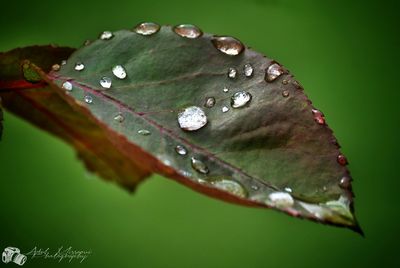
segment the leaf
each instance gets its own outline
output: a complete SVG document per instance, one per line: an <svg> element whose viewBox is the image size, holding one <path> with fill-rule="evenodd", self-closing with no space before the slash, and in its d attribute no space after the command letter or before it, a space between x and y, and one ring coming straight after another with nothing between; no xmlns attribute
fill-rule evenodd
<svg viewBox="0 0 400 268"><path fill-rule="evenodd" d="M75 112L75 116L94 123L114 146L114 150L129 158L143 169L158 173L184 184L196 190L223 200L251 206L267 207L279 210L294 216L329 224L347 227L361 233L353 212L353 198L350 175L346 167L347 159L339 152L339 147L321 112L315 109L305 95L300 85L288 71L278 63L243 46L237 39L203 34L197 28L187 25L175 28L164 26L159 29L156 24L141 24L132 31L124 30L113 33L104 32L99 39L75 51L61 70L48 73L40 68L40 64L30 65Z"/></svg>

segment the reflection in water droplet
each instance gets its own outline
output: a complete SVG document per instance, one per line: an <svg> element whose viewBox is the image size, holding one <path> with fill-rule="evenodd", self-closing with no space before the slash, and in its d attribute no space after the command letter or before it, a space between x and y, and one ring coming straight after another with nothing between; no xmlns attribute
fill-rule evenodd
<svg viewBox="0 0 400 268"><path fill-rule="evenodd" d="M212 39L212 42L215 48L216 48L223 53L227 54L228 55L237 55L241 53L244 49L244 47L242 43L238 40L232 37L224 36L220 36L218 37L214 37L214 39Z"/></svg>
<svg viewBox="0 0 400 268"><path fill-rule="evenodd" d="M147 36L152 35L156 33L160 30L160 26L157 24L150 22L144 22L139 24L134 28L134 32L138 33L139 34Z"/></svg>
<svg viewBox="0 0 400 268"><path fill-rule="evenodd" d="M340 153L337 157L337 162L341 165L343 166L348 164L348 162L345 156L341 154Z"/></svg>
<svg viewBox="0 0 400 268"><path fill-rule="evenodd" d="M204 163L200 160L197 159L193 157L191 159L191 164L193 169L202 174L206 174L210 171L209 170L205 163Z"/></svg>
<svg viewBox="0 0 400 268"><path fill-rule="evenodd" d="M235 79L237 76L237 70L234 68L229 68L228 73L228 77L232 79Z"/></svg>
<svg viewBox="0 0 400 268"><path fill-rule="evenodd" d="M114 116L114 120L120 123L122 123L124 120L124 116L120 113L118 113L118 114Z"/></svg>
<svg viewBox="0 0 400 268"><path fill-rule="evenodd" d="M266 72L265 79L267 82L271 82L273 81L283 74L284 72L283 68L278 64L277 63L273 63L268 67Z"/></svg>
<svg viewBox="0 0 400 268"><path fill-rule="evenodd" d="M203 110L199 107L195 106L191 106L186 108L181 112L178 115L178 121L180 128L189 131L194 131L199 129L203 127L207 124L207 119L206 115Z"/></svg>
<svg viewBox="0 0 400 268"><path fill-rule="evenodd" d="M105 76L101 78L99 82L102 87L107 89L111 88L112 82L111 78Z"/></svg>
<svg viewBox="0 0 400 268"><path fill-rule="evenodd" d="M245 91L241 91L236 93L231 97L231 106L234 108L240 108L244 106L249 103L252 97L251 94Z"/></svg>
<svg viewBox="0 0 400 268"><path fill-rule="evenodd" d="M101 33L99 37L102 40L109 40L113 38L114 36L112 32L108 31L105 31Z"/></svg>
<svg viewBox="0 0 400 268"><path fill-rule="evenodd" d="M147 136L151 134L151 132L147 130L143 129L139 130L138 129L138 134L145 136Z"/></svg>
<svg viewBox="0 0 400 268"><path fill-rule="evenodd" d="M229 90L227 87L224 87L223 90L223 92L227 93Z"/></svg>
<svg viewBox="0 0 400 268"><path fill-rule="evenodd" d="M292 189L290 187L286 187L283 189L287 192L292 193Z"/></svg>
<svg viewBox="0 0 400 268"><path fill-rule="evenodd" d="M178 154L183 156L187 154L187 151L185 147L181 145L177 145L175 148L175 150Z"/></svg>
<svg viewBox="0 0 400 268"><path fill-rule="evenodd" d="M318 124L323 125L325 124L325 119L323 113L316 109L312 109L312 112L314 116L314 119Z"/></svg>
<svg viewBox="0 0 400 268"><path fill-rule="evenodd" d="M229 108L227 106L223 106L221 110L224 114L225 113L229 111Z"/></svg>
<svg viewBox="0 0 400 268"><path fill-rule="evenodd" d="M288 90L284 90L282 93L283 98L284 97L288 97L289 95L289 91Z"/></svg>
<svg viewBox="0 0 400 268"><path fill-rule="evenodd" d="M88 104L92 104L93 103L93 99L90 95L86 95L85 97L84 95L84 101Z"/></svg>
<svg viewBox="0 0 400 268"><path fill-rule="evenodd" d="M81 71L84 70L85 67L83 63L79 62L78 61L75 65L74 69L77 71Z"/></svg>
<svg viewBox="0 0 400 268"><path fill-rule="evenodd" d="M294 202L294 200L292 196L288 193L284 192L274 192L270 194L269 193L268 199L269 197L269 203L267 200L267 203L277 207L280 208L284 208L293 206Z"/></svg>
<svg viewBox="0 0 400 268"><path fill-rule="evenodd" d="M117 78L121 79L125 79L127 75L126 72L125 68L124 67L120 65L117 65L112 68L113 75L114 74Z"/></svg>
<svg viewBox="0 0 400 268"><path fill-rule="evenodd" d="M251 64L245 64L243 70L246 77L251 77L253 74L254 70Z"/></svg>
<svg viewBox="0 0 400 268"><path fill-rule="evenodd" d="M62 88L66 89L64 90L72 91L73 87L72 83L68 82L70 81L66 81L62 84Z"/></svg>
<svg viewBox="0 0 400 268"><path fill-rule="evenodd" d="M60 70L61 66L59 64L56 64L52 65L52 71L55 71L56 72Z"/></svg>
<svg viewBox="0 0 400 268"><path fill-rule="evenodd" d="M346 189L350 188L351 182L351 181L350 177L346 176L344 176L340 181L339 186L344 189Z"/></svg>
<svg viewBox="0 0 400 268"><path fill-rule="evenodd" d="M200 37L202 35L202 31L197 27L193 25L189 24L180 24L182 25L175 26L173 30L174 30L175 33L182 37L193 39Z"/></svg>
<svg viewBox="0 0 400 268"><path fill-rule="evenodd" d="M204 106L208 108L212 108L215 104L216 102L214 97L207 97L205 102Z"/></svg>
<svg viewBox="0 0 400 268"><path fill-rule="evenodd" d="M212 185L216 187L217 188L230 193L234 195L242 198L246 198L247 196L247 192L242 185L237 182L232 180L221 179L223 180L217 180L212 182Z"/></svg>

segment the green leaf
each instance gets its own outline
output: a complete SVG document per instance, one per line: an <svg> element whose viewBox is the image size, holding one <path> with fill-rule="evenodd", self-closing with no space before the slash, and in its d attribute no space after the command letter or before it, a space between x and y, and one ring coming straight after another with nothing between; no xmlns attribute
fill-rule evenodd
<svg viewBox="0 0 400 268"><path fill-rule="evenodd" d="M282 211L291 215L333 225L343 226L361 232L353 213L353 197L350 174L346 167L347 161L339 151L339 147L321 112L314 108L300 85L286 69L276 62L243 46L237 39L203 34L195 27L188 25L176 28L165 26L159 28L153 24L141 24L132 31L124 30L113 33L103 33L99 39L75 51L59 71L46 72L40 69L40 64L30 65L72 109L75 117L92 122L122 156L128 157L141 168L164 175L203 193L223 200L251 206L267 207Z"/></svg>

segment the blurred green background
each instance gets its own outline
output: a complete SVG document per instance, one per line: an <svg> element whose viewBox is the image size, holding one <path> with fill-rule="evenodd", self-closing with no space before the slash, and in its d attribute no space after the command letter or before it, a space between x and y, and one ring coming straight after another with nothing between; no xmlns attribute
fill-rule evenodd
<svg viewBox="0 0 400 268"><path fill-rule="evenodd" d="M235 36L251 47L279 61L295 74L316 106L324 112L350 162L349 167L355 181L353 185L356 196L356 213L367 238L347 230L295 219L277 212L236 206L203 196L165 178L154 176L142 184L133 196L115 185L103 181L87 173L67 145L8 113L5 114L5 130L0 146L0 210L0 250L7 246L17 246L25 253L35 246L55 250L60 246L92 251L91 255L84 263L35 259L28 260L24 267L108 267L208 267L393 267L400 264L398 256L399 223L398 192L400 181L395 169L399 162L399 89L396 80L399 69L395 64L399 59L398 4L394 1L315 1L263 0L243 1L228 0L178 1L84 1L2 1L0 20L0 52L21 46L52 43L77 47L87 38L96 38L100 31L132 27L139 22L152 21L162 24L193 23L208 32Z"/></svg>

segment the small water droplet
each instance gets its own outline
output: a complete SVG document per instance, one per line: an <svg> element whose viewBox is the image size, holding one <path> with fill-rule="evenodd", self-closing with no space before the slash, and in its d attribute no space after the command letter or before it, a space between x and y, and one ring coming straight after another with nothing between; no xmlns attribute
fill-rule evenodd
<svg viewBox="0 0 400 268"><path fill-rule="evenodd" d="M287 192L292 193L292 189L290 187L286 187L283 189Z"/></svg>
<svg viewBox="0 0 400 268"><path fill-rule="evenodd" d="M83 63L79 62L78 61L75 65L74 69L77 71L81 71L84 70L85 66Z"/></svg>
<svg viewBox="0 0 400 268"><path fill-rule="evenodd" d="M200 37L202 35L202 31L197 27L193 25L189 24L180 24L182 25L175 26L173 30L174 30L175 33L182 37L193 39Z"/></svg>
<svg viewBox="0 0 400 268"><path fill-rule="evenodd" d="M251 64L245 64L243 68L243 71L246 77L251 77L253 75L254 69Z"/></svg>
<svg viewBox="0 0 400 268"><path fill-rule="evenodd" d="M282 96L285 97L285 98L289 96L289 91L288 90L284 90L283 92L282 90Z"/></svg>
<svg viewBox="0 0 400 268"><path fill-rule="evenodd" d="M225 113L229 111L229 108L227 106L223 106L221 110L224 114Z"/></svg>
<svg viewBox="0 0 400 268"><path fill-rule="evenodd" d="M85 97L84 95L84 101L88 104L92 104L93 103L93 99L90 95L86 95Z"/></svg>
<svg viewBox="0 0 400 268"><path fill-rule="evenodd" d="M62 88L63 88L68 91L72 91L73 87L72 83L68 81L66 81L62 84Z"/></svg>
<svg viewBox="0 0 400 268"><path fill-rule="evenodd" d="M99 82L102 87L107 89L111 88L112 84L112 82L111 78L105 76L101 78Z"/></svg>
<svg viewBox="0 0 400 268"><path fill-rule="evenodd" d="M114 36L112 32L108 31L105 31L101 33L99 37L102 40L109 40L113 38Z"/></svg>
<svg viewBox="0 0 400 268"><path fill-rule="evenodd" d="M224 36L218 36L213 39L212 38L212 42L215 48L216 48L223 53L228 55L232 55L232 56L240 54L244 49L244 47L242 43L238 40L232 37Z"/></svg>
<svg viewBox="0 0 400 268"><path fill-rule="evenodd" d="M265 79L267 82L271 82L273 81L283 74L284 72L283 68L278 64L276 63L272 63L267 69Z"/></svg>
<svg viewBox="0 0 400 268"><path fill-rule="evenodd" d="M227 87L224 87L223 90L223 92L227 93L229 90Z"/></svg>
<svg viewBox="0 0 400 268"><path fill-rule="evenodd" d="M323 125L325 124L325 119L323 113L316 109L312 109L312 112L314 116L314 119L318 124Z"/></svg>
<svg viewBox="0 0 400 268"><path fill-rule="evenodd" d="M283 79L282 82L283 85L286 85L290 82L286 79Z"/></svg>
<svg viewBox="0 0 400 268"><path fill-rule="evenodd" d="M229 68L228 73L228 77L232 79L235 79L237 76L237 70L234 68Z"/></svg>
<svg viewBox="0 0 400 268"><path fill-rule="evenodd" d="M61 63L61 65L66 65L67 63L67 61L66 60L62 60Z"/></svg>
<svg viewBox="0 0 400 268"><path fill-rule="evenodd" d="M127 75L126 72L125 68L124 67L120 65L117 65L112 68L113 75L114 74L117 78L121 79L125 79Z"/></svg>
<svg viewBox="0 0 400 268"><path fill-rule="evenodd" d="M251 189L255 191L259 190L259 186L255 185L251 185Z"/></svg>
<svg viewBox="0 0 400 268"><path fill-rule="evenodd" d="M197 159L193 157L191 159L191 164L193 169L202 174L206 174L209 173L209 170L205 163L204 163L200 160Z"/></svg>
<svg viewBox="0 0 400 268"><path fill-rule="evenodd" d="M121 113L118 113L118 114L114 116L114 120L120 123L122 123L123 122L125 118L124 117Z"/></svg>
<svg viewBox="0 0 400 268"><path fill-rule="evenodd" d="M175 148L175 150L178 154L183 156L187 154L187 151L185 147L181 145L177 145Z"/></svg>
<svg viewBox="0 0 400 268"><path fill-rule="evenodd" d="M214 97L207 97L205 101L205 102L204 106L208 108L211 108L215 105L216 101Z"/></svg>
<svg viewBox="0 0 400 268"><path fill-rule="evenodd" d="M231 106L234 108L239 108L243 107L250 102L252 97L251 94L245 91L240 91L236 93L231 97Z"/></svg>
<svg viewBox="0 0 400 268"><path fill-rule="evenodd" d="M348 189L350 186L351 181L350 177L346 176L342 177L340 181L339 186L344 189Z"/></svg>
<svg viewBox="0 0 400 268"><path fill-rule="evenodd" d="M234 195L238 196L242 198L246 198L247 196L247 192L242 185L237 182L232 180L223 179L221 180L217 180L212 182L212 185L216 187L217 188L230 193Z"/></svg>
<svg viewBox="0 0 400 268"><path fill-rule="evenodd" d="M273 205L279 208L284 208L293 206L294 202L294 200L292 196L288 193L284 192L274 192L268 195L269 200L272 204Z"/></svg>
<svg viewBox="0 0 400 268"><path fill-rule="evenodd" d="M150 135L151 133L149 130L141 129L136 132L141 135L146 136Z"/></svg>
<svg viewBox="0 0 400 268"><path fill-rule="evenodd" d="M134 28L134 32L138 33L139 34L147 36L152 35L156 33L160 30L160 26L158 24L150 22L144 22L139 24Z"/></svg>
<svg viewBox="0 0 400 268"><path fill-rule="evenodd" d="M340 165L344 166L348 164L348 162L346 158L343 154L339 154L337 157L337 161Z"/></svg>
<svg viewBox="0 0 400 268"><path fill-rule="evenodd" d="M56 72L60 70L61 66L59 64L56 64L52 65L52 71L55 71Z"/></svg>
<svg viewBox="0 0 400 268"><path fill-rule="evenodd" d="M207 117L203 110L199 107L195 106L191 106L186 108L181 112L178 115L178 121L180 128L189 131L194 131L199 129L203 127L207 124Z"/></svg>

